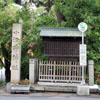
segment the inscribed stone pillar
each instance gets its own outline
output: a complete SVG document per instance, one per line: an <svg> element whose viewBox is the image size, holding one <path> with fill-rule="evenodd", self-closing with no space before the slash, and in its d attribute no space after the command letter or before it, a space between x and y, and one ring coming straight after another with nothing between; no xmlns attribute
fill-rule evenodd
<svg viewBox="0 0 100 100"><path fill-rule="evenodd" d="M29 79L31 84L34 84L38 79L38 60L36 59L30 59L29 62Z"/></svg>
<svg viewBox="0 0 100 100"><path fill-rule="evenodd" d="M89 60L88 63L89 76L89 84L90 86L94 85L94 61L93 60Z"/></svg>
<svg viewBox="0 0 100 100"><path fill-rule="evenodd" d="M12 35L12 49L11 62L11 82L18 82L20 79L20 73L21 59L21 44L22 30L22 25L20 24L13 24Z"/></svg>

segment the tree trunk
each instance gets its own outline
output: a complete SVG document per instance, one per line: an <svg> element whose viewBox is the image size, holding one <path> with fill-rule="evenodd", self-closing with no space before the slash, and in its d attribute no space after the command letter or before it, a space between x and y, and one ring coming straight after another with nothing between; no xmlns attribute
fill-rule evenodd
<svg viewBox="0 0 100 100"><path fill-rule="evenodd" d="M60 11L57 11L56 13L58 24L61 24L62 20L63 20L62 15Z"/></svg>
<svg viewBox="0 0 100 100"><path fill-rule="evenodd" d="M11 71L10 73L10 67L11 63L7 60L5 58L5 72L6 82L10 82L10 75Z"/></svg>
<svg viewBox="0 0 100 100"><path fill-rule="evenodd" d="M5 72L6 82L10 82L10 68L11 62L10 64L8 53L4 45L4 43L1 44L2 50L2 52L5 59Z"/></svg>
<svg viewBox="0 0 100 100"><path fill-rule="evenodd" d="M29 3L32 4L32 0L29 0Z"/></svg>
<svg viewBox="0 0 100 100"><path fill-rule="evenodd" d="M16 5L17 4L21 4L21 0L15 0Z"/></svg>
<svg viewBox="0 0 100 100"><path fill-rule="evenodd" d="M51 0L48 0L46 4L47 11L49 12L50 8L51 8L52 4Z"/></svg>

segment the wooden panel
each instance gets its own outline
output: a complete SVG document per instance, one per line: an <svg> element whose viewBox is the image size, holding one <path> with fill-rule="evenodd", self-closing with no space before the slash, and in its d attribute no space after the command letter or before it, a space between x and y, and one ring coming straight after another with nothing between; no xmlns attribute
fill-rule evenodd
<svg viewBox="0 0 100 100"><path fill-rule="evenodd" d="M69 42L65 43L67 42L45 42L44 44L44 48L45 56L60 56L64 57L62 56L67 57L78 57L79 55L79 43L75 43Z"/></svg>

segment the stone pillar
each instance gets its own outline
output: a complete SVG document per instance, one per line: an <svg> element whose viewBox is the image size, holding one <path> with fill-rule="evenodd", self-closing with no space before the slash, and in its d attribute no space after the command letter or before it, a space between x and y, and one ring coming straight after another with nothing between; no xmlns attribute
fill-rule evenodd
<svg viewBox="0 0 100 100"><path fill-rule="evenodd" d="M11 62L11 82L16 82L17 84L20 79L20 72L21 58L21 44L22 30L22 25L20 24L13 24L12 35L12 49Z"/></svg>
<svg viewBox="0 0 100 100"><path fill-rule="evenodd" d="M33 83L37 82L38 78L38 60L36 59L30 59L29 62L29 79L31 84L35 84Z"/></svg>
<svg viewBox="0 0 100 100"><path fill-rule="evenodd" d="M89 84L90 86L94 85L94 61L93 60L89 60L88 63L89 76Z"/></svg>

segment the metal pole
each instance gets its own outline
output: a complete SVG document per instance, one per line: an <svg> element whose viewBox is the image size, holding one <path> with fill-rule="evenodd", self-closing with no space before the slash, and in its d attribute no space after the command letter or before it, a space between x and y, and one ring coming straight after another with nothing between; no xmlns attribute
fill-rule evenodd
<svg viewBox="0 0 100 100"><path fill-rule="evenodd" d="M82 78L81 85L84 85L85 84L84 71L84 65L82 65ZM82 44L84 44L84 32L82 32Z"/></svg>
<svg viewBox="0 0 100 100"><path fill-rule="evenodd" d="M82 32L82 44L84 44L84 32Z"/></svg>

